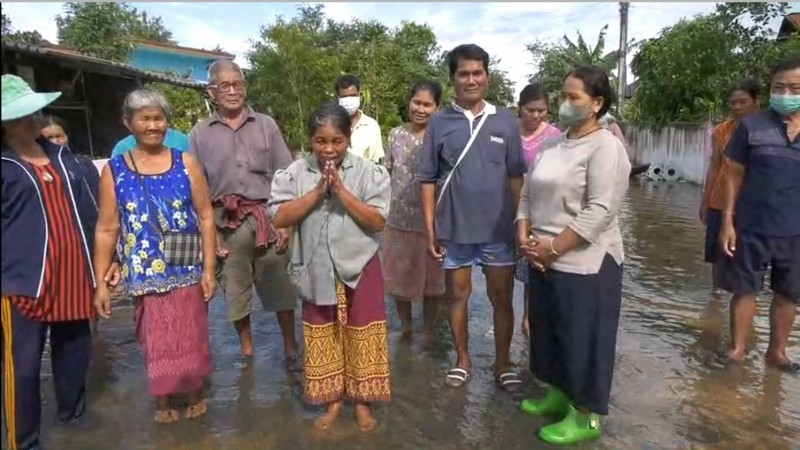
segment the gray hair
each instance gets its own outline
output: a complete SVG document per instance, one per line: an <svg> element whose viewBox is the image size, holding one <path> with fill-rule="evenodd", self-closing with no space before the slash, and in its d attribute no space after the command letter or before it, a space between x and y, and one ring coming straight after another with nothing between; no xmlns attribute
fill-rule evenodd
<svg viewBox="0 0 800 450"><path fill-rule="evenodd" d="M147 107L156 107L162 110L167 120L171 120L171 107L167 99L161 92L146 88L131 91L126 97L123 104L123 119L130 120L135 113L140 110Z"/></svg>
<svg viewBox="0 0 800 450"><path fill-rule="evenodd" d="M219 59L210 64L208 71L208 82L215 85L217 77L222 70L228 70L238 72L244 81L244 74L240 66L236 63L230 60L226 59Z"/></svg>

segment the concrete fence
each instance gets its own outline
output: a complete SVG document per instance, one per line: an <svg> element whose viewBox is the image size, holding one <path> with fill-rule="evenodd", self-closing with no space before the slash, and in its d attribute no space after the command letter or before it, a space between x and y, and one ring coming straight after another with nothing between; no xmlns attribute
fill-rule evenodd
<svg viewBox="0 0 800 450"><path fill-rule="evenodd" d="M681 178L687 181L699 184L703 184L705 172L712 149L711 141L712 124L671 124L662 128L653 130L628 123L625 127L625 134L629 144L629 155L634 165L645 164L657 164L663 167L668 166L676 168Z"/></svg>

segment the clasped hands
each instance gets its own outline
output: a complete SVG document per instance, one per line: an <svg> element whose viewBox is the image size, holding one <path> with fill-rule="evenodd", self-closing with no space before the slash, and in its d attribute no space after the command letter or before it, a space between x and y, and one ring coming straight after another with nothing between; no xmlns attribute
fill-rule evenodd
<svg viewBox="0 0 800 450"><path fill-rule="evenodd" d="M317 186L323 193L330 193L336 195L340 193L343 187L343 183L338 170L334 161L326 161L322 168L322 175Z"/></svg>
<svg viewBox="0 0 800 450"><path fill-rule="evenodd" d="M517 237L520 254L527 259L533 268L541 272L545 272L556 258L559 256L553 245L553 239L539 237L531 233L528 235L521 235Z"/></svg>

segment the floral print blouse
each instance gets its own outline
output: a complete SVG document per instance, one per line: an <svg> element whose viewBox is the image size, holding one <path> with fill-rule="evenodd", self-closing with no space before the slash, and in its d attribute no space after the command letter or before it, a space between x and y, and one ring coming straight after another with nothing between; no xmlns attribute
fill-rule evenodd
<svg viewBox="0 0 800 450"><path fill-rule="evenodd" d="M538 134L527 137L521 137L524 156L526 164L529 168L536 157L543 143L548 140L558 136L562 133L560 130L551 124L547 124L545 128L540 132Z"/></svg>
<svg viewBox="0 0 800 450"><path fill-rule="evenodd" d="M113 157L109 162L113 174L120 224L120 240L118 247L122 265L122 273L128 295L137 296L164 293L200 282L202 271L202 266L173 266L165 264L163 238L159 229L199 234L198 220L193 207L190 180L180 152L172 148L172 166L167 172L157 175L139 175L130 168L123 155Z"/></svg>
<svg viewBox="0 0 800 450"><path fill-rule="evenodd" d="M390 130L387 148L386 165L391 174L391 204L387 224L393 228L405 231L425 232L420 195L420 184L417 179L416 174L419 163L422 140L415 137L408 130L405 124Z"/></svg>

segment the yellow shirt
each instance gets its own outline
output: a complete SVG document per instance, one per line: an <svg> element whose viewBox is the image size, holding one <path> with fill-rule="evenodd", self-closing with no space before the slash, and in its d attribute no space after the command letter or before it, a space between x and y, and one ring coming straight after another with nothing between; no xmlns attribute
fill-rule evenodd
<svg viewBox="0 0 800 450"><path fill-rule="evenodd" d="M360 116L353 129L351 134L349 152L373 162L378 163L385 155L380 127L377 121L361 112Z"/></svg>

